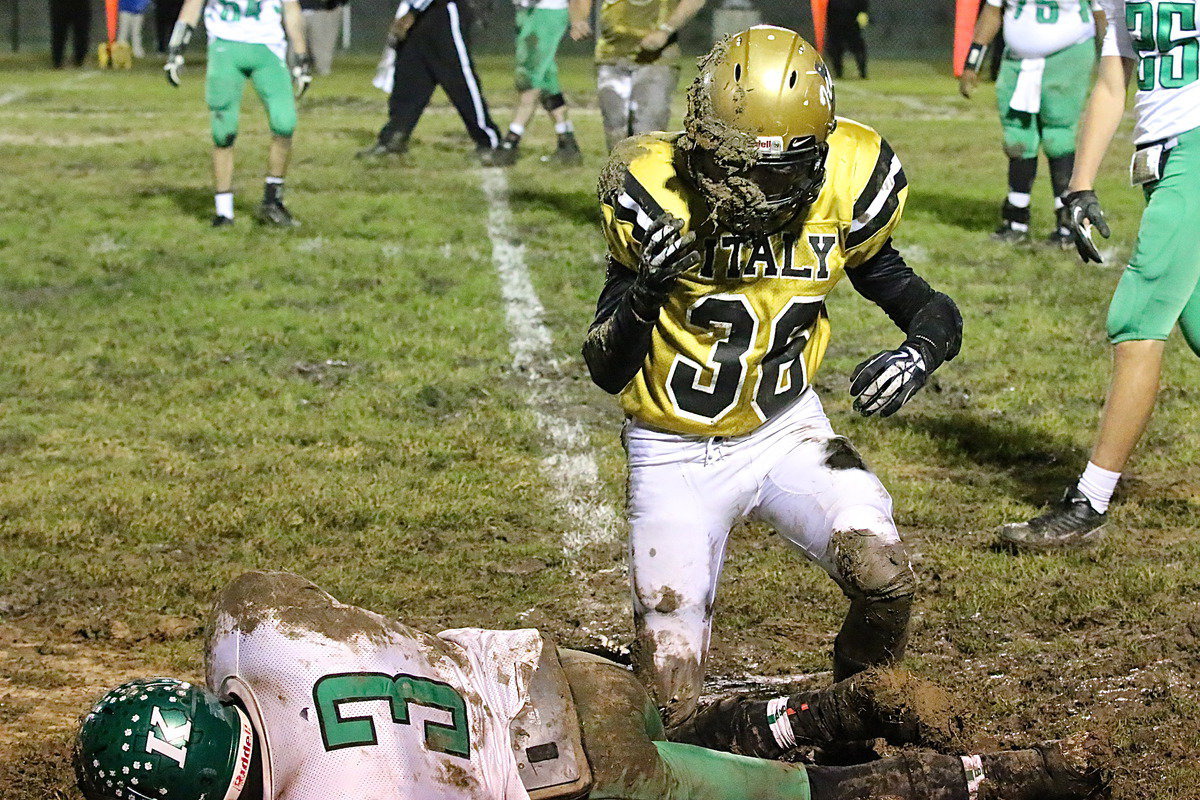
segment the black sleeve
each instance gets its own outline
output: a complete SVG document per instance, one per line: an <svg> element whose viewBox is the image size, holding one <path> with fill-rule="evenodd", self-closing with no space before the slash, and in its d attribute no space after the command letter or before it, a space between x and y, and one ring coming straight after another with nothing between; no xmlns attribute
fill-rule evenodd
<svg viewBox="0 0 1200 800"><path fill-rule="evenodd" d="M582 351L593 382L610 394L617 394L626 387L639 371L650 348L654 319L645 320L634 311L631 294L635 279L635 274L609 258L606 281L597 304L596 316L587 333Z"/></svg>
<svg viewBox="0 0 1200 800"><path fill-rule="evenodd" d="M857 267L846 269L853 287L863 296L878 305L907 336L906 345L914 346L922 353L931 371L957 355L961 347L963 320L957 306L950 297L932 289L928 283L914 272L889 240L875 256Z"/></svg>

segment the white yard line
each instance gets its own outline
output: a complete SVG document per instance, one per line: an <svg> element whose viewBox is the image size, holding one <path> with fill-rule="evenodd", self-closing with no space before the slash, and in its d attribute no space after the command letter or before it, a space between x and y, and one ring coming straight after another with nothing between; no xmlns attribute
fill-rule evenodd
<svg viewBox="0 0 1200 800"><path fill-rule="evenodd" d="M516 239L506 174L501 168L482 168L482 187L489 207L487 228L492 247L493 263L500 279L514 370L523 376L528 386L527 401L539 429L549 441L551 454L542 460L542 468L551 481L555 504L566 514L562 550L569 560L575 560L588 546L614 541L618 530L616 512L603 498L603 489L588 434L581 425L564 414L560 400L563 388L558 379L558 362L554 355L551 335L544 321L544 309L536 293L526 266L523 243Z"/></svg>
<svg viewBox="0 0 1200 800"><path fill-rule="evenodd" d="M7 105L20 100L29 94L29 90L24 88L15 88L0 94L0 106Z"/></svg>

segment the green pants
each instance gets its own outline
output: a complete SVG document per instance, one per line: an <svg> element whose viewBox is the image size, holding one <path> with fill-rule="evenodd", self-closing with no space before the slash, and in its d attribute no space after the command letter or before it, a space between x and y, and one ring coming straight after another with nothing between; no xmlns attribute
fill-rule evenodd
<svg viewBox="0 0 1200 800"><path fill-rule="evenodd" d="M1041 148L1050 159L1074 153L1077 125L1087 99L1095 56L1095 46L1090 39L1046 57L1041 93L1040 111L1036 114L1011 110L1010 106L1020 71L1021 60L1006 52L997 81L997 103L1002 125L1004 150L1010 158L1035 158Z"/></svg>
<svg viewBox="0 0 1200 800"><path fill-rule="evenodd" d="M229 147L234 143L238 130L241 99L246 79L249 78L267 111L270 129L276 136L291 137L298 121L291 79L286 63L266 45L214 39L209 42L206 84L206 100L210 111L213 142L218 147Z"/></svg>
<svg viewBox="0 0 1200 800"><path fill-rule="evenodd" d="M575 651L559 650L560 659L572 689L588 759L592 767L594 783L589 800L810 800L809 780L804 766L729 754L690 745L667 742L659 714L648 694L628 670L604 659Z"/></svg>
<svg viewBox="0 0 1200 800"><path fill-rule="evenodd" d="M1178 137L1178 143L1169 153L1161 179L1145 188L1148 204L1142 218L1134 252L1120 280L1110 305L1107 324L1108 335L1113 343L1136 340L1165 340L1177 321L1190 348L1200 356L1200 127Z"/></svg>
<svg viewBox="0 0 1200 800"><path fill-rule="evenodd" d="M544 95L557 95L561 93L556 60L557 50L568 28L569 22L568 11L564 9L524 9L518 8L516 12L515 82L518 92L536 88Z"/></svg>

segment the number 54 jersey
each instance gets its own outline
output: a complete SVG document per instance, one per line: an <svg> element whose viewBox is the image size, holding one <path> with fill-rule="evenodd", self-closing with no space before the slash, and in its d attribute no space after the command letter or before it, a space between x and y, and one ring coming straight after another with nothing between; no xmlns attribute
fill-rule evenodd
<svg viewBox="0 0 1200 800"><path fill-rule="evenodd" d="M459 629L432 636L367 611L340 603L311 583L288 573L251 573L237 580L218 600L206 653L208 686L224 699L237 699L246 710L259 737L264 767L264 798L274 800L528 800L511 744L509 726L527 700L527 689L544 641L536 630L498 631Z"/></svg>
<svg viewBox="0 0 1200 800"><path fill-rule="evenodd" d="M680 276L656 322L643 366L619 397L626 414L658 429L685 435L732 436L747 434L798 399L820 365L831 335L824 299L846 272L878 253L900 220L907 195L907 181L897 156L873 129L841 117L829 141L825 184L810 208L779 231L763 236L746 236L722 228L711 216L687 171L679 134L650 134L625 141L607 168L601 200L611 269L637 270L643 234L653 219L666 212L680 219L702 247L702 262Z"/></svg>

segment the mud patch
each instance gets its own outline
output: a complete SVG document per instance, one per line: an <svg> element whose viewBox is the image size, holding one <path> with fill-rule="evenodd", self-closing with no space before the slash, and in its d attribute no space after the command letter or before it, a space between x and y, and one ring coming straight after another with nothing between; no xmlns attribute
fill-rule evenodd
<svg viewBox="0 0 1200 800"><path fill-rule="evenodd" d="M861 685L880 711L885 724L891 722L912 728L912 742L944 752L961 752L965 746L965 726L963 710L944 689L903 669L880 669L864 675Z"/></svg>
<svg viewBox="0 0 1200 800"><path fill-rule="evenodd" d="M631 137L619 143L613 150L600 173L597 185L597 197L601 203L612 204L623 189L630 165L633 161L648 152L642 137Z"/></svg>
<svg viewBox="0 0 1200 800"><path fill-rule="evenodd" d="M74 778L71 766L72 732L62 731L38 740L25 741L10 750L0 752L0 785L7 800L62 800L80 797L74 786Z"/></svg>
<svg viewBox="0 0 1200 800"><path fill-rule="evenodd" d="M846 470L857 469L866 471L868 469L860 454L850 443L848 439L839 436L828 440L825 445L825 465L834 470Z"/></svg>

